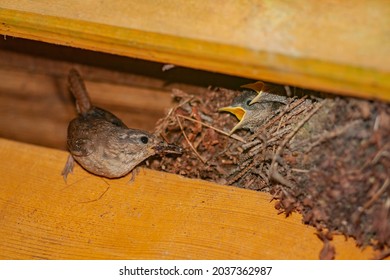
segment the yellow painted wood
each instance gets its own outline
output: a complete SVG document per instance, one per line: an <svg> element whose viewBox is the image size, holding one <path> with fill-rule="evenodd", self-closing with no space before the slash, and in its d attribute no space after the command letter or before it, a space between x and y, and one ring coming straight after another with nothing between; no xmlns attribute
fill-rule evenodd
<svg viewBox="0 0 390 280"><path fill-rule="evenodd" d="M390 99L390 6L388 0L336 0L314 1L309 0L287 1L279 0L227 1L182 1L178 0L158 1L96 1L92 0L76 1L43 0L39 1L17 0L2 0L0 4L0 33L3 34L151 60L275 82L370 98Z"/></svg>
<svg viewBox="0 0 390 280"><path fill-rule="evenodd" d="M104 179L92 175L77 166L66 185L60 174L68 154L61 151L0 139L0 259L317 259L322 246L313 229L301 223L301 217L295 214L288 218L277 214L268 194L219 185L197 180L192 180L169 174L142 169L133 182L129 182L130 176L115 180ZM339 259L364 259L373 257L372 249L368 248L362 252L354 244L354 240L345 241L344 237L336 236L334 241Z"/></svg>

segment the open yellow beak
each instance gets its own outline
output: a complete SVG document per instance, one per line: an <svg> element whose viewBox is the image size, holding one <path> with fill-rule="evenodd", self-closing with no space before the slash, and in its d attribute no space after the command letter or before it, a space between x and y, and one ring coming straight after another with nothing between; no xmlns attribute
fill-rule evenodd
<svg viewBox="0 0 390 280"><path fill-rule="evenodd" d="M263 91L265 85L264 82L259 81L254 83L243 85L240 87L245 88L251 89L257 92L257 96L249 103L249 106L257 102L260 98Z"/></svg>
<svg viewBox="0 0 390 280"><path fill-rule="evenodd" d="M239 121L241 121L245 115L246 111L243 108L239 107L233 107L227 106L229 107L223 107L218 110L221 111L225 111L231 113L235 115Z"/></svg>
<svg viewBox="0 0 390 280"><path fill-rule="evenodd" d="M242 123L243 118L244 119L246 112L243 108L239 107L223 107L218 110L220 111L225 111L231 113L235 115L239 121L239 123L235 126L233 128L229 133L229 135L233 134L237 129L241 127Z"/></svg>

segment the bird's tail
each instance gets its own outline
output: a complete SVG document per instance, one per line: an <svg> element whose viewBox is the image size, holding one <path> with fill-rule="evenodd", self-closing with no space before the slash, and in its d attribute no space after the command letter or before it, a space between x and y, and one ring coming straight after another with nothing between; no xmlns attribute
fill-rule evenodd
<svg viewBox="0 0 390 280"><path fill-rule="evenodd" d="M90 110L92 106L89 96L84 83L79 73L76 69L71 69L68 76L69 89L72 93L76 100L76 103L77 109L80 114L84 114Z"/></svg>

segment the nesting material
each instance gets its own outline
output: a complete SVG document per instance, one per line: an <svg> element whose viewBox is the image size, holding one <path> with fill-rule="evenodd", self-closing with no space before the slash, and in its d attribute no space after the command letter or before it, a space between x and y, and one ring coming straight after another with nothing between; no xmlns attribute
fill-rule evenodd
<svg viewBox="0 0 390 280"><path fill-rule="evenodd" d="M276 201L275 207L279 212L288 215L294 211L302 214L304 223L311 225L317 229L319 238L324 241L324 247L320 254L323 259L333 259L335 251L331 244L332 234L339 233L355 238L359 246L371 245L378 250L378 257L384 257L389 254L390 240L390 104L356 99L325 96L315 92L286 87L287 102L273 109L252 131L240 129L229 135L230 130L239 122L234 116L225 112L218 112L219 108L228 106L243 92L224 89L209 89L202 95L194 96L179 90L172 91L177 105L169 111L166 117L158 122L156 132L169 142L181 145L184 149L183 155L149 160L150 168L178 174L192 178L197 178L253 190L270 192Z"/></svg>

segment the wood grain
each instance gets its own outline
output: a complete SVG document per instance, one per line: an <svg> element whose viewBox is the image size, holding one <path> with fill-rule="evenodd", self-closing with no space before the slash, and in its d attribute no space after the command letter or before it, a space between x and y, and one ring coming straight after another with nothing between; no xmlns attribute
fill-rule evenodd
<svg viewBox="0 0 390 280"><path fill-rule="evenodd" d="M390 7L387 0L378 0L368 3L364 0L288 1L279 0L229 1L184 1L175 0L163 1L71 1L45 0L32 2L25 0L5 0L0 3L0 33L2 34L139 58L257 79L363 97L390 100L390 63L388 54L390 50Z"/></svg>
<svg viewBox="0 0 390 280"><path fill-rule="evenodd" d="M0 259L317 259L322 246L313 229L301 223L301 217L295 214L288 218L277 214L268 194L213 184L204 181L188 179L174 175L141 169L134 182L129 182L130 176L115 180L104 179L92 175L77 166L66 185L60 174L68 154L61 151L0 139ZM338 259L366 259L374 256L370 247L362 251L356 248L352 239L347 240L337 235L334 240Z"/></svg>

